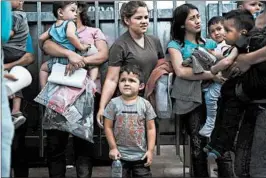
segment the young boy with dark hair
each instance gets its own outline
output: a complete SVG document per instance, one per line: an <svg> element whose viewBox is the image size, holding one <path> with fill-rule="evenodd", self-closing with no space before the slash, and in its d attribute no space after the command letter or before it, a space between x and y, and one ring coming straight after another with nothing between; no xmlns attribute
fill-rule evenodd
<svg viewBox="0 0 266 178"><path fill-rule="evenodd" d="M230 48L231 46L226 44L225 39L224 41L225 31L223 25L223 17L219 16L214 16L216 17L211 18L208 23L208 29L210 37L217 43L217 47L212 51L209 52L216 56L217 60L216 61L217 64L213 66L215 68L217 66L223 65L224 70L221 71L225 70L231 65L238 54L237 49L234 49L230 50L230 54L226 54L224 57L224 52ZM214 82L210 84L210 85L206 90L204 95L206 104L207 114L206 122L199 132L199 134L206 137L210 137L211 134L214 128L216 118L217 108L217 103L218 99L220 96L221 84L219 83ZM223 71L223 73L225 78L227 77Z"/></svg>
<svg viewBox="0 0 266 178"><path fill-rule="evenodd" d="M119 91L121 92L121 96L112 99L105 109L104 114L105 119L104 122L105 133L110 147L109 157L114 160L121 159L123 170L123 177L132 177L151 177L150 164L151 166L156 135L155 128L155 121L156 115L150 103L146 100L138 95L140 90L144 89L144 77L140 68L135 65L129 64L121 68L119 82Z"/></svg>
<svg viewBox="0 0 266 178"><path fill-rule="evenodd" d="M5 44L3 44L4 60L4 64L8 64L17 61L26 54L26 47L29 30L26 14L23 10L23 7L24 1L20 0L13 0L11 1L12 9L13 26L11 32L9 41ZM13 99L12 118L12 119L16 129L17 128L23 124L26 120L21 111L20 112L21 103L23 96L21 91L20 91L16 93Z"/></svg>
<svg viewBox="0 0 266 178"><path fill-rule="evenodd" d="M265 90L266 73L263 69L264 63L259 64L254 66L241 76L232 77L227 80L222 87L221 92L221 101L214 130L211 136L211 142L205 147L205 151L208 152L208 158L215 159L221 156L225 152L230 150L233 145L240 121L248 103L252 100L266 98ZM258 38L263 36L263 31L252 30L255 24L254 19L250 12L245 10L234 10L225 14L224 27L226 32L225 39L227 44L237 47L239 53L244 53L254 51L265 46L266 43L265 38ZM256 35L253 35L255 31Z"/></svg>

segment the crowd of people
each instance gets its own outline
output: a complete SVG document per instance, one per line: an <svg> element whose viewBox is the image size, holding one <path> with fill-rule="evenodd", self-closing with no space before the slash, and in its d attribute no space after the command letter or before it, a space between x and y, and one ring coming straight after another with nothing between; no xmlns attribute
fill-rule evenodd
<svg viewBox="0 0 266 178"><path fill-rule="evenodd" d="M53 5L53 13L57 21L45 32L39 38L39 47L49 58L40 68L39 79L42 92L51 86L48 77L55 69L57 63L65 66L65 75L70 76L79 70L85 69L87 73L81 90L71 86L57 85L57 88L68 92L70 99L64 95L65 102L72 102L67 107L72 113L73 107L82 115L78 118L72 117L48 105L46 107L42 123L47 136L47 163L50 177L65 177L66 171L66 157L65 152L68 142L69 134L73 134L73 147L77 177L92 177L94 144L88 139L94 128L86 125L95 120L100 128L104 130L109 146L109 157L113 160L121 160L123 171L123 177L152 177L151 168L156 140L156 130L155 121L157 117L154 107L145 95L146 84L152 79L151 74L157 67L158 61L165 60L173 68L174 80L172 84L171 96L173 103L172 110L176 117L183 123L191 141L192 177L209 177L208 168L208 161L216 161L218 170L218 177L265 177L266 169L264 157L266 150L266 142L264 137L266 133L266 126L265 117L266 111L265 84L266 70L266 18L265 1L237 1L238 9L211 18L208 23L208 30L209 38L203 38L201 34L201 16L197 6L188 3L178 6L173 12L170 31L170 40L164 53L160 40L155 36L146 34L149 26L149 9L144 1L130 1L123 4L120 11L121 22L127 31L118 38L109 49L106 37L100 29L92 27L87 13L89 5L84 1L55 1ZM2 54L1 69L6 71L1 78L7 80L18 80L8 72L15 66L22 66L26 67L34 62L32 42L22 0L1 1L2 28L1 32ZM2 177L8 177L12 175L10 170L12 161L15 177L29 177L29 172L24 152L25 148L26 118L21 111L22 91L7 96L5 85L2 82L2 145ZM103 77L99 67L108 60L107 73ZM84 126L79 128L82 133L72 132L78 123ZM104 77L104 82L99 80ZM8 105L12 102L12 108ZM235 156L234 162L232 152Z"/></svg>

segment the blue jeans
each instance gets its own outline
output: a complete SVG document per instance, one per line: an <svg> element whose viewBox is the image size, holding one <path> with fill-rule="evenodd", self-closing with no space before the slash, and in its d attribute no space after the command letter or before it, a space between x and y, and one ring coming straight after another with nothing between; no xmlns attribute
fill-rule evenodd
<svg viewBox="0 0 266 178"><path fill-rule="evenodd" d="M2 97L1 95L2 101L2 129L1 127L2 138L1 151L2 149L1 156L1 160L2 166L1 164L2 175L0 176L5 177L10 177L10 171L11 153L11 149L12 141L14 133L14 126L12 122L10 110L6 90L4 83L2 83Z"/></svg>
<svg viewBox="0 0 266 178"><path fill-rule="evenodd" d="M205 98L207 113L207 117L205 125L208 126L214 127L215 123L216 116L217 110L217 103L218 99L220 96L221 84L216 83L212 83L208 88L204 89L205 94Z"/></svg>

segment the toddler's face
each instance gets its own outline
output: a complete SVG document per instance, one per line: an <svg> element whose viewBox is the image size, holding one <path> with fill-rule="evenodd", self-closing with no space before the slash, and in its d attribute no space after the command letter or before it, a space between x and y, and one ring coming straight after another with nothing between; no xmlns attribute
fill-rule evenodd
<svg viewBox="0 0 266 178"><path fill-rule="evenodd" d="M19 8L20 4L20 0L12 0L11 3L12 8L15 9Z"/></svg>
<svg viewBox="0 0 266 178"><path fill-rule="evenodd" d="M248 10L252 15L256 13L256 12L260 12L262 9L263 4L259 1L254 1L246 0L248 1L244 1L242 5L240 5L240 8L243 9Z"/></svg>
<svg viewBox="0 0 266 178"><path fill-rule="evenodd" d="M225 40L228 45L235 45L236 41L240 38L241 34L241 33L236 27L233 19L229 19L224 21L225 36Z"/></svg>
<svg viewBox="0 0 266 178"><path fill-rule="evenodd" d="M219 43L223 41L225 37L225 32L223 24L220 21L219 23L211 25L209 28L209 32L211 37L215 42Z"/></svg>
<svg viewBox="0 0 266 178"><path fill-rule="evenodd" d="M65 20L72 20L76 21L77 19L77 14L78 8L76 3L72 3L66 6L66 7L62 9L61 14L62 12L62 19Z"/></svg>
<svg viewBox="0 0 266 178"><path fill-rule="evenodd" d="M127 97L132 97L138 95L138 93L141 88L140 82L138 76L138 75L131 73L124 72L122 73L121 73L119 81L119 89L122 95L126 96Z"/></svg>

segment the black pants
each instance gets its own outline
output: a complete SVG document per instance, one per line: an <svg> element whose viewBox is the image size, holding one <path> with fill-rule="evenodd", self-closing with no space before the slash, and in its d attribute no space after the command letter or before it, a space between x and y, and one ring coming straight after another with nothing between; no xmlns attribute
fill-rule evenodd
<svg viewBox="0 0 266 178"><path fill-rule="evenodd" d="M11 162L14 172L14 176L17 177L28 177L29 175L28 158L26 149L25 140L26 133L27 129L27 122L15 130L14 138L13 139L11 157L12 161Z"/></svg>
<svg viewBox="0 0 266 178"><path fill-rule="evenodd" d="M259 104L250 104L245 112L243 120L241 124L241 125L237 139L237 142L235 152L235 172L236 176L241 177L250 177L250 171L251 151L254 133L255 128L257 119L260 113L262 112Z"/></svg>
<svg viewBox="0 0 266 178"><path fill-rule="evenodd" d="M46 131L47 135L47 157L49 173L49 177L55 178L56 177L60 178L65 177L66 169L66 158L65 153L66 147L68 143L69 133L60 131L58 130L48 130ZM73 143L74 151L76 166L77 177L80 178L87 178L91 177L92 173L93 161L92 162L93 150L93 144L87 141L74 136L73 137Z"/></svg>
<svg viewBox="0 0 266 178"><path fill-rule="evenodd" d="M241 120L245 110L247 109L247 104L238 98L235 93L235 88L236 80L238 79L231 79L233 80L229 80L222 86L221 93L221 98L219 101L216 121L214 130L213 131L211 137L211 141L209 144L213 149L217 151L222 155L227 151L228 151L232 150L236 136L239 126L239 124Z"/></svg>
<svg viewBox="0 0 266 178"><path fill-rule="evenodd" d="M27 52L23 51L13 48L9 48L5 47L3 48L4 56L4 64L10 63L14 62L18 60L26 54L26 53Z"/></svg>
<svg viewBox="0 0 266 178"><path fill-rule="evenodd" d="M122 177L125 178L130 178L132 177L137 178L141 177L142 178L148 178L152 177L152 176L151 172L150 167L145 167L144 164L145 164L147 160L133 161L129 161L121 160L122 165L123 169L123 173Z"/></svg>
<svg viewBox="0 0 266 178"><path fill-rule="evenodd" d="M197 108L192 111L192 112L182 115L180 115L181 123L182 121L185 125L186 132L190 135L190 139L192 152L191 154L192 158L192 169L193 177L209 177L208 173L207 160L207 156L205 152L203 152L203 148L207 143L207 138L200 135L199 136L199 131L200 129L204 124L206 120L206 108L202 105ZM226 152L222 157L222 158L217 161L218 169L218 173L219 177L233 177L233 173L232 160L230 153L231 152Z"/></svg>

